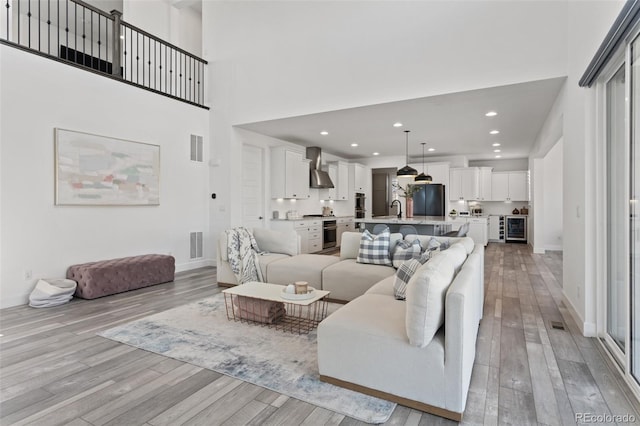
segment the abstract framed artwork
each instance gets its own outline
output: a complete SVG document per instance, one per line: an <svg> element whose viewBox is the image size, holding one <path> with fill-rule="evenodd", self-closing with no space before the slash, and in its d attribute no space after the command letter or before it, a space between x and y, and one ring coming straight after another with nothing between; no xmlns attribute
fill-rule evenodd
<svg viewBox="0 0 640 426"><path fill-rule="evenodd" d="M160 150L160 146L56 128L55 133L55 205L159 205Z"/></svg>

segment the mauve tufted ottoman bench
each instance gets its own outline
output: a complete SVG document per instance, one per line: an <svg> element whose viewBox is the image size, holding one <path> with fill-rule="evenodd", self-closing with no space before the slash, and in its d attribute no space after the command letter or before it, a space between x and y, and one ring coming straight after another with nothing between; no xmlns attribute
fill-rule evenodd
<svg viewBox="0 0 640 426"><path fill-rule="evenodd" d="M73 265L67 269L67 278L78 282L75 294L77 298L92 299L162 283L173 281L175 273L175 258L168 255L151 254Z"/></svg>

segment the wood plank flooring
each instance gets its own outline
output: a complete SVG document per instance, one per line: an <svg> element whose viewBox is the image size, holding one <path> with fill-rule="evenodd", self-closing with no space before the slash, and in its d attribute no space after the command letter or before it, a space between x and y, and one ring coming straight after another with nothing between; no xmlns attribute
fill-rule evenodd
<svg viewBox="0 0 640 426"><path fill-rule="evenodd" d="M206 268L177 275L175 282L90 301L76 300L64 306L40 310L24 306L0 310L0 425L246 425L360 425L358 421L313 405L211 371L114 342L95 335L97 331L210 296L220 291L215 284L215 268ZM527 245L489 244L485 257L486 295L484 317L480 325L476 358L463 424L564 425L575 424L575 413L586 412L597 414L634 414L640 423L637 402L595 340L583 337L562 303L562 254L533 255ZM398 405L387 424L411 426L449 424L453 422ZM567 331L551 329L550 320L566 323Z"/></svg>

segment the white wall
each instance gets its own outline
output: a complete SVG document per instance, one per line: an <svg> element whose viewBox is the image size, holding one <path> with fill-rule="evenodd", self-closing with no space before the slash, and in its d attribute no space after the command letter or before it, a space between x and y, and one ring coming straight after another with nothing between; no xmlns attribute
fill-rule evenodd
<svg viewBox="0 0 640 426"><path fill-rule="evenodd" d="M562 190L563 174L563 143L561 139L548 153L543 160L543 211L542 220L543 226L541 238L543 250L563 250L563 194Z"/></svg>
<svg viewBox="0 0 640 426"><path fill-rule="evenodd" d="M189 7L176 7L168 0L123 0L123 20L144 30L155 36L171 43L197 56L202 56L202 17L200 13Z"/></svg>
<svg viewBox="0 0 640 426"><path fill-rule="evenodd" d="M204 110L131 86L3 45L0 49L0 79L1 95L0 136L2 151L0 163L0 306L4 307L24 303L38 277L63 277L68 266L78 263L146 253L172 253L176 258L177 269L183 270L210 264L212 255L209 235L207 183L210 169L206 163L200 164L189 162L189 137L191 133L203 135L208 140L208 112ZM161 145L160 206L98 207L54 206L54 131L55 127ZM205 260L189 262L189 233L193 231L205 231ZM24 280L25 270L33 271L33 280Z"/></svg>
<svg viewBox="0 0 640 426"><path fill-rule="evenodd" d="M237 124L481 88L561 76L566 74L566 2L406 2L402 1L386 2L212 2L204 1L203 6L203 55L209 62L211 118L212 153L221 161L212 174L212 186L222 195L215 203L210 223L216 232L237 224L241 205L239 180L228 180L242 164L241 141L232 125ZM230 182L227 186L215 182ZM541 22L546 31L540 31Z"/></svg>
<svg viewBox="0 0 640 426"><path fill-rule="evenodd" d="M595 267L597 260L595 251L597 226L594 213L597 208L594 189L598 178L593 172L596 168L596 130L595 126L596 96L595 89L579 88L578 81L619 13L624 1L577 2L571 1L568 5L568 77L566 87L564 112L562 120L563 128L563 226L564 230L563 275L563 286L567 305L586 335L594 336L596 319L596 278Z"/></svg>

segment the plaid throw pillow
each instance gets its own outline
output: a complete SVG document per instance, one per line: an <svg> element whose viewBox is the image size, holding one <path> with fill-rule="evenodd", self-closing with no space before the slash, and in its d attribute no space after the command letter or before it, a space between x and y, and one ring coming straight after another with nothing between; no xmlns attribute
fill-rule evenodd
<svg viewBox="0 0 640 426"><path fill-rule="evenodd" d="M411 259L401 264L396 273L394 284L394 297L398 300L406 300L406 292L407 286L411 278L414 274L423 264L420 260L416 259Z"/></svg>
<svg viewBox="0 0 640 426"><path fill-rule="evenodd" d="M390 232L388 227L384 231L374 236L367 230L364 231L361 238L357 260L358 263L373 264L392 266L392 263L389 257Z"/></svg>
<svg viewBox="0 0 640 426"><path fill-rule="evenodd" d="M392 256L392 261L394 268L398 269L402 264L404 262L411 259L416 259L420 257L421 253L421 247L420 242L417 238L412 242L402 240L398 241L398 242L394 248Z"/></svg>
<svg viewBox="0 0 640 426"><path fill-rule="evenodd" d="M433 237L427 243L426 251L440 251L445 250L449 248L450 242L447 240L440 241Z"/></svg>

